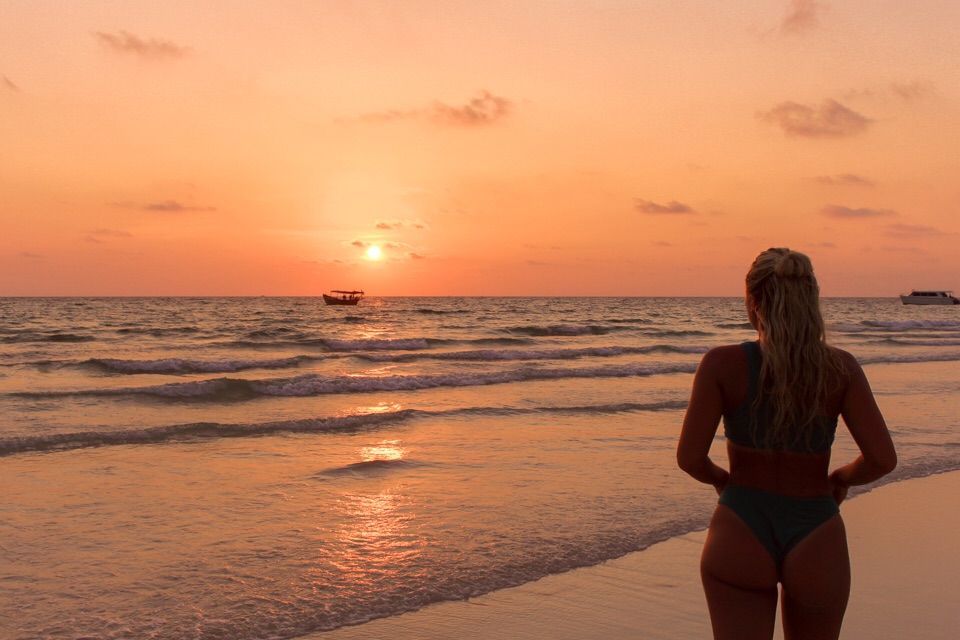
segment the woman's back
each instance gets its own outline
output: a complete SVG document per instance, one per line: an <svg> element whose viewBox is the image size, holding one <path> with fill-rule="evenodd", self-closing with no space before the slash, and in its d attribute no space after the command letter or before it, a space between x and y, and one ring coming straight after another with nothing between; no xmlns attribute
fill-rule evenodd
<svg viewBox="0 0 960 640"><path fill-rule="evenodd" d="M792 496L816 496L829 492L828 468L830 459L830 447L837 424L847 383L846 379L837 379L820 412L819 420L812 425L815 430L805 448L805 438L799 438L796 446L788 448L769 448L764 444L763 404L756 411L753 405L762 351L758 342L719 348L727 373L719 381L723 396L723 414L730 464L731 484L737 484ZM836 350L841 358L850 358L849 354Z"/></svg>
<svg viewBox="0 0 960 640"><path fill-rule="evenodd" d="M828 478L830 451L806 453L754 447L736 443L728 439L727 448L729 463L729 483L792 496L815 496L831 492ZM748 357L742 345L729 345L712 349L704 358L700 367L702 373L708 376L710 371L716 371L714 382L718 388L723 417L749 415L750 371ZM826 401L822 414L830 422L840 415L846 384L842 382Z"/></svg>

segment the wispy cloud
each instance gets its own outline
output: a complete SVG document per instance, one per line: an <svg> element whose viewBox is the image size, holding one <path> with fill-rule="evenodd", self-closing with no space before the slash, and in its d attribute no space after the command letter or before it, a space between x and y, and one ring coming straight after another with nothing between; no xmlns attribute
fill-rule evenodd
<svg viewBox="0 0 960 640"><path fill-rule="evenodd" d="M42 255L34 253L28 251L24 251L19 254L21 258L34 260L35 259L42 259L43 257Z"/></svg>
<svg viewBox="0 0 960 640"><path fill-rule="evenodd" d="M103 244L105 239L122 239L133 238L132 234L126 231L102 228L98 228L90 231L84 238L86 242L98 244Z"/></svg>
<svg viewBox="0 0 960 640"><path fill-rule="evenodd" d="M90 235L102 237L125 238L132 238L133 236L129 231L110 229L104 228L90 230Z"/></svg>
<svg viewBox="0 0 960 640"><path fill-rule="evenodd" d="M491 123L508 115L512 108L512 103L508 99L494 95L487 91L481 91L477 96L469 100L467 104L459 106L450 106L436 101L428 111L428 118L433 121L449 124L470 126Z"/></svg>
<svg viewBox="0 0 960 640"><path fill-rule="evenodd" d="M437 101L426 107L412 110L389 110L361 115L357 118L342 120L347 122L351 121L372 122L389 122L401 120L424 120L436 124L471 127L491 124L506 117L512 112L513 102L504 97L497 96L486 90L482 90L465 104L454 106Z"/></svg>
<svg viewBox="0 0 960 640"><path fill-rule="evenodd" d="M874 187L875 183L869 179L859 175L850 173L840 174L830 176L819 176L814 179L819 183L828 186L847 186L870 187Z"/></svg>
<svg viewBox="0 0 960 640"><path fill-rule="evenodd" d="M843 100L874 101L881 99L885 99L892 96L906 102L918 101L936 93L936 85L932 82L924 80L913 80L915 81L893 82L883 86L877 86L854 89L845 92L841 95Z"/></svg>
<svg viewBox="0 0 960 640"><path fill-rule="evenodd" d="M878 248L880 252L899 254L908 254L922 258L924 262L934 264L939 263L939 260L934 257L929 255L929 253L921 248L917 247L889 246L882 246Z"/></svg>
<svg viewBox="0 0 960 640"><path fill-rule="evenodd" d="M843 219L858 219L897 216L897 212L887 209L857 208L856 209L838 205L827 205L821 209L821 213L828 217Z"/></svg>
<svg viewBox="0 0 960 640"><path fill-rule="evenodd" d="M2 79L2 83L5 88L11 91L18 92L20 91L19 87L9 79L6 75L1 75L0 79Z"/></svg>
<svg viewBox="0 0 960 640"><path fill-rule="evenodd" d="M665 204L660 204L652 201L635 198L634 201L636 210L644 214L657 215L674 215L695 214L696 212L693 208L683 203L674 200L670 201Z"/></svg>
<svg viewBox="0 0 960 640"><path fill-rule="evenodd" d="M405 255L410 259L413 260L422 260L427 259L427 257L423 255L413 252L409 252Z"/></svg>
<svg viewBox="0 0 960 640"><path fill-rule="evenodd" d="M347 265L354 265L358 263L354 262L350 262L336 258L319 260L315 259L302 259L300 263L316 267L332 265L338 266Z"/></svg>
<svg viewBox="0 0 960 640"><path fill-rule="evenodd" d="M787 8L786 13L780 25L780 32L786 34L801 34L815 29L820 25L820 16L829 10L825 4L811 0L791 0Z"/></svg>
<svg viewBox="0 0 960 640"><path fill-rule="evenodd" d="M958 235L956 233L944 231L931 226L902 224L891 224L886 226L885 234L889 236L901 238L918 238L941 237Z"/></svg>
<svg viewBox="0 0 960 640"><path fill-rule="evenodd" d="M894 94L906 101L911 101L925 97L934 92L934 86L932 83L923 81L915 81L908 83L892 83L889 88Z"/></svg>
<svg viewBox="0 0 960 640"><path fill-rule="evenodd" d="M94 32L93 35L102 46L111 51L122 54L129 54L151 59L174 58L183 58L191 52L190 48L179 45L169 40L163 39L145 39L123 30L116 34L101 32Z"/></svg>
<svg viewBox="0 0 960 640"><path fill-rule="evenodd" d="M364 249L374 246L380 247L382 249L407 249L412 248L408 244L400 242L388 241L376 241L354 240L347 243L351 246Z"/></svg>
<svg viewBox="0 0 960 640"><path fill-rule="evenodd" d="M395 219L391 220L381 219L376 221L375 229L388 230L412 229L423 230L428 228L427 223L417 219L413 220L403 220Z"/></svg>
<svg viewBox="0 0 960 640"><path fill-rule="evenodd" d="M873 121L832 99L828 99L818 106L812 106L791 102L780 103L768 111L758 114L763 121L778 125L789 136L813 138L837 138L851 136L864 132Z"/></svg>
<svg viewBox="0 0 960 640"><path fill-rule="evenodd" d="M208 206L198 206L186 205L174 200L164 201L146 204L141 207L144 210L153 212L170 213L199 212L206 212L217 211L216 207Z"/></svg>

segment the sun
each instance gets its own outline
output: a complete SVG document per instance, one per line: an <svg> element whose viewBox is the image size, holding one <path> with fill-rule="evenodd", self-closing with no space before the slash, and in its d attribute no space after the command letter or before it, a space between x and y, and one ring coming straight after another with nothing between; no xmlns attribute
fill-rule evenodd
<svg viewBox="0 0 960 640"><path fill-rule="evenodd" d="M367 255L370 260L375 260L379 259L381 255L381 251L379 247L375 246L370 246L367 250Z"/></svg>

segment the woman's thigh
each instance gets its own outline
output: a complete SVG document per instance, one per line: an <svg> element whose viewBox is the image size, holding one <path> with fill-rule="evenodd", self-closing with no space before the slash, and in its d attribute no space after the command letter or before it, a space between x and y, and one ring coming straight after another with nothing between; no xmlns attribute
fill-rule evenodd
<svg viewBox="0 0 960 640"><path fill-rule="evenodd" d="M850 591L850 567L845 528L841 517L836 515L809 534L789 552L784 561L782 572L782 610L785 638L824 639L838 638Z"/></svg>
<svg viewBox="0 0 960 640"><path fill-rule="evenodd" d="M729 508L719 504L714 514L701 557L701 574L715 638L758 639L772 638L776 617L778 576L776 565L768 552L745 523Z"/></svg>

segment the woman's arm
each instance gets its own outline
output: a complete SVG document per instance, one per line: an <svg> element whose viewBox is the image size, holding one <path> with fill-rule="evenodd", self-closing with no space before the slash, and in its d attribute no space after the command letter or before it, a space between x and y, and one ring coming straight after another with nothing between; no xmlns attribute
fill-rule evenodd
<svg viewBox="0 0 960 640"><path fill-rule="evenodd" d="M695 479L703 483L713 485L719 493L726 484L729 478L728 471L720 467L710 459L709 454L723 411L723 396L720 384L720 373L724 368L724 362L727 349L719 348L709 351L703 358L695 375L690 399L684 419L677 450L677 459L679 467Z"/></svg>
<svg viewBox="0 0 960 640"><path fill-rule="evenodd" d="M850 354L843 352L844 364L849 375L849 385L844 397L841 409L841 414L861 453L854 461L835 470L829 476L839 502L845 496L847 487L870 483L891 472L897 466L897 455L889 432L861 366Z"/></svg>

